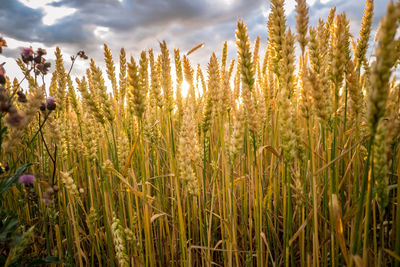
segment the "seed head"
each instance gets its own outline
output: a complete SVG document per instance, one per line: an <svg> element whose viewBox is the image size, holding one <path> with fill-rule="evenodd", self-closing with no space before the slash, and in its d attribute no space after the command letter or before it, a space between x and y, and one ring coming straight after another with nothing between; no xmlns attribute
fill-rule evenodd
<svg viewBox="0 0 400 267"><path fill-rule="evenodd" d="M22 126L24 123L24 116L23 116L19 113L15 107L16 106L11 106L8 111L9 111L9 113L6 117L5 119L6 123L12 127L13 127L17 128Z"/></svg>

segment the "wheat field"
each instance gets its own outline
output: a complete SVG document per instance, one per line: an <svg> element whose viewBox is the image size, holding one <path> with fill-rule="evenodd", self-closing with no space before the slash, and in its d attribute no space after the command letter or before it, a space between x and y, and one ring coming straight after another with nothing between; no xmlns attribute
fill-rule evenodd
<svg viewBox="0 0 400 267"><path fill-rule="evenodd" d="M359 36L351 36L347 15L333 7L327 18L320 19L317 25L309 25L306 0L296 0L296 30L287 27L283 0L271 0L271 10L266 27L267 43L249 39L245 22L237 21L236 39L237 55L228 55L227 41L222 46L221 58L211 55L207 66L192 65L189 54L201 48L201 44L188 53L169 49L164 41L159 43L160 50L145 49L136 59L123 49L115 56L104 44L105 70L81 51L71 58L73 67L75 61L88 59L86 72L74 79L70 75L71 69L65 67L61 50L57 46L54 71L49 73L45 50L24 49L17 61L25 78L19 81L1 65L0 73L1 143L0 210L0 265L15 266L314 266L400 266L400 212L398 186L400 179L399 153L400 129L400 85L395 76L400 61L400 40L397 34L400 18L400 2L390 2L375 36L371 36L374 0L366 0ZM43 75L51 76L51 83L45 85ZM6 49L6 40L1 39L0 47Z"/></svg>

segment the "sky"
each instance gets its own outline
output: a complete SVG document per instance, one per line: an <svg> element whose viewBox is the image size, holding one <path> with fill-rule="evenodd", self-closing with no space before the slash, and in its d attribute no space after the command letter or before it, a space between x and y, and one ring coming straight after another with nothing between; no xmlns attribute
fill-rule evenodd
<svg viewBox="0 0 400 267"><path fill-rule="evenodd" d="M83 49L99 66L104 67L103 44L107 44L111 50L117 64L120 48L124 47L128 57L132 56L137 58L142 50L152 48L157 52L159 51L159 41L165 40L172 55L173 48L178 48L184 53L203 41L205 46L189 56L193 66L200 64L204 69L213 50L219 57L224 40L228 41L228 56L233 59L236 55L235 34L237 19L243 19L248 28L250 38L252 42L260 35L261 41L261 50L265 49L267 37L267 20L270 8L270 0L0 0L0 35L7 41L8 46L0 57L0 62L6 62L5 68L8 76L22 78L14 59L19 57L22 47L45 48L48 53L47 58L54 63L54 53L56 45L61 48L67 68L70 63L70 56ZM355 41L359 38L359 30L365 4L365 0L306 0L309 8L310 25L315 26L320 17L325 19L331 7L336 6L339 13L345 11L351 22L350 28ZM375 8L373 29L376 30L379 20L385 13L389 0L375 0ZM286 0L285 10L288 25L295 33L295 0ZM88 61L78 60L72 72L72 76L82 76L89 65Z"/></svg>

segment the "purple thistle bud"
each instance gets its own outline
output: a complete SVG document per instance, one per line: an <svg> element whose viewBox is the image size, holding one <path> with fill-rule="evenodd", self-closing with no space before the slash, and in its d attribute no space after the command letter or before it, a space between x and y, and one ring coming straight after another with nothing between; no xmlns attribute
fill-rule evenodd
<svg viewBox="0 0 400 267"><path fill-rule="evenodd" d="M33 60L33 57L34 53L32 47L28 48L23 48L22 52L21 53L21 57L24 63L26 63L26 64Z"/></svg>
<svg viewBox="0 0 400 267"><path fill-rule="evenodd" d="M77 54L79 57L85 60L89 59L88 58L88 57L83 50L81 52L80 50Z"/></svg>
<svg viewBox="0 0 400 267"><path fill-rule="evenodd" d="M45 103L42 102L40 108L41 111L45 111L46 110L46 106Z"/></svg>
<svg viewBox="0 0 400 267"><path fill-rule="evenodd" d="M27 99L26 96L23 91L18 91L17 93L18 97L17 101L23 103L29 102L28 101Z"/></svg>
<svg viewBox="0 0 400 267"><path fill-rule="evenodd" d="M0 84L3 84L3 86L6 82L5 75L5 71L4 67L3 67L5 63L1 64L0 65Z"/></svg>
<svg viewBox="0 0 400 267"><path fill-rule="evenodd" d="M40 57L47 54L47 51L45 49L39 48L38 48L36 53L38 57L39 56Z"/></svg>
<svg viewBox="0 0 400 267"><path fill-rule="evenodd" d="M26 187L33 185L36 179L34 175L30 174L24 174L20 176L18 181Z"/></svg>
<svg viewBox="0 0 400 267"><path fill-rule="evenodd" d="M46 100L46 105L48 110L55 110L56 108L57 103L56 102L55 98L51 96L49 96Z"/></svg>
<svg viewBox="0 0 400 267"><path fill-rule="evenodd" d="M35 58L33 59L36 64L40 64L44 63L45 59L40 56L35 56L37 57L33 57Z"/></svg>
<svg viewBox="0 0 400 267"><path fill-rule="evenodd" d="M50 66L51 68L51 64L50 62L47 62L39 64L36 66L38 71L44 75L46 75L48 73Z"/></svg>

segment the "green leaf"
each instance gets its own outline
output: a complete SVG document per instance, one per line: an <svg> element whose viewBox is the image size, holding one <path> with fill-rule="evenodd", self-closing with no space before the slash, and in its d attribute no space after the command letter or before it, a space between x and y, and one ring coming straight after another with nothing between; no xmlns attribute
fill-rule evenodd
<svg viewBox="0 0 400 267"><path fill-rule="evenodd" d="M0 131L0 137L6 132L7 128L5 125Z"/></svg>
<svg viewBox="0 0 400 267"><path fill-rule="evenodd" d="M0 232L0 243L4 243L7 239L11 238L17 228L19 223L17 218L13 217L5 217L0 223L1 223Z"/></svg>
<svg viewBox="0 0 400 267"><path fill-rule="evenodd" d="M19 176L21 176L26 170L29 166L33 165L33 163L29 163L24 165L17 170L14 175L0 182L0 196L5 192L10 189L13 185L17 183Z"/></svg>
<svg viewBox="0 0 400 267"><path fill-rule="evenodd" d="M27 267L35 266L48 263L59 264L63 263L62 262L58 257L54 256L49 256L45 259L37 259L28 264Z"/></svg>

